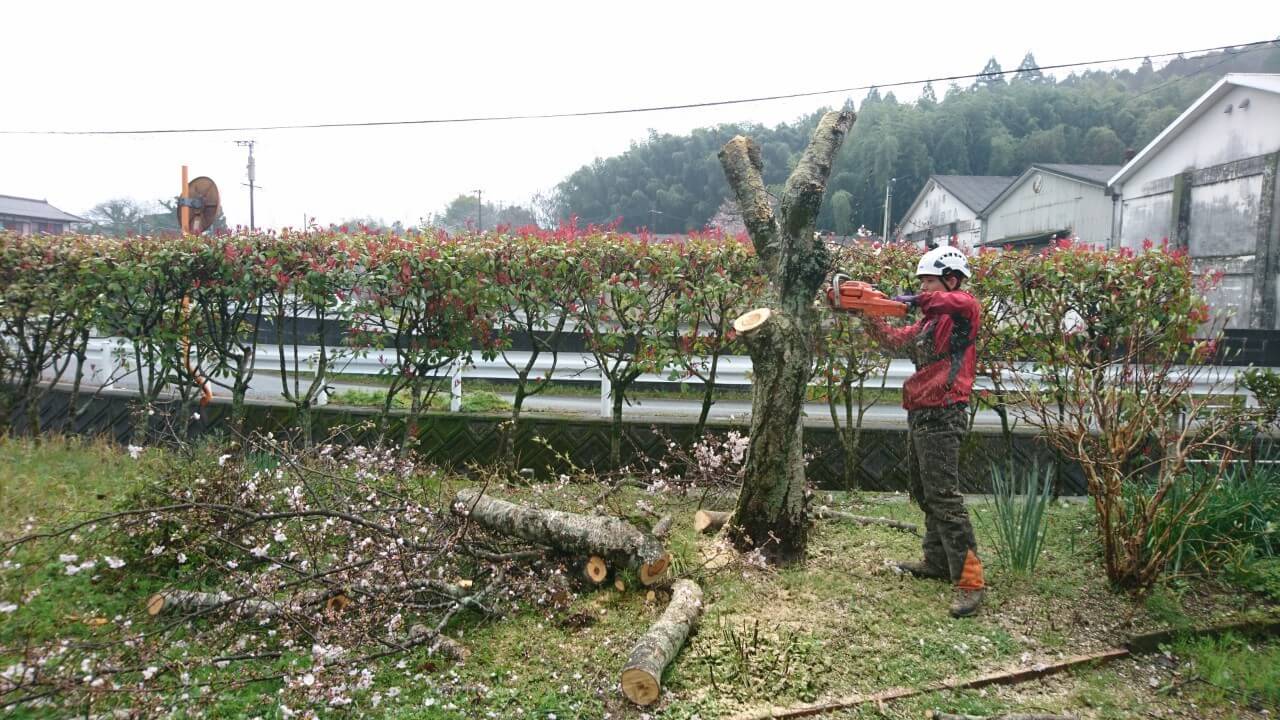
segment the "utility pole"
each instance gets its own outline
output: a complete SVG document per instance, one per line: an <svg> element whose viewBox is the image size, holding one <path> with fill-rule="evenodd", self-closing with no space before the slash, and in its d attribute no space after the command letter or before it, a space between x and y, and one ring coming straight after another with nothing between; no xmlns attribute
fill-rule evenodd
<svg viewBox="0 0 1280 720"><path fill-rule="evenodd" d="M254 194L256 175L253 151L256 140L239 140L235 142L236 146L248 147L247 177L248 177L250 216L250 228L251 232L255 229L254 206Z"/></svg>
<svg viewBox="0 0 1280 720"><path fill-rule="evenodd" d="M478 220L477 222L478 226L478 232L483 232L483 206L481 198L482 198L482 189L476 189L477 198Z"/></svg>
<svg viewBox="0 0 1280 720"><path fill-rule="evenodd" d="M889 234L891 222L892 196L894 184L896 183L896 178L891 178L887 184L886 189L882 238L882 242L889 242Z"/></svg>

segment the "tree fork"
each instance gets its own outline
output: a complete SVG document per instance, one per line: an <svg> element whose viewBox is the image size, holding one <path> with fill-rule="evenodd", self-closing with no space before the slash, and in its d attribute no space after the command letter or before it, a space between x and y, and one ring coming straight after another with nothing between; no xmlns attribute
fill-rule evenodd
<svg viewBox="0 0 1280 720"><path fill-rule="evenodd" d="M763 180L763 164L759 146L741 135L731 139L718 153L728 184L733 188L759 262L778 298L778 307L757 309L736 319L735 327L746 342L754 367L751 441L742 489L728 536L739 550L761 549L774 562L784 563L803 557L807 540L804 491L805 483L801 413L812 362L812 337L818 320L813 300L830 267L830 253L813 231L835 156L856 119L853 112L828 112L820 121L801 160L786 182L780 205L780 221L775 218Z"/></svg>

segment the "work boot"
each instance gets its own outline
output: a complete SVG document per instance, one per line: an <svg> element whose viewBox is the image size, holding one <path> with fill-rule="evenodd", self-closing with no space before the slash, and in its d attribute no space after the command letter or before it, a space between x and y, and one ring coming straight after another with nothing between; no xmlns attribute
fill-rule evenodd
<svg viewBox="0 0 1280 720"><path fill-rule="evenodd" d="M954 599L950 607L950 615L954 618L968 617L977 612L985 596L985 588L977 589L957 589Z"/></svg>
<svg viewBox="0 0 1280 720"><path fill-rule="evenodd" d="M950 578L948 572L939 568L935 565L922 561L903 561L895 563L899 569L912 575L918 578L928 579L949 580Z"/></svg>

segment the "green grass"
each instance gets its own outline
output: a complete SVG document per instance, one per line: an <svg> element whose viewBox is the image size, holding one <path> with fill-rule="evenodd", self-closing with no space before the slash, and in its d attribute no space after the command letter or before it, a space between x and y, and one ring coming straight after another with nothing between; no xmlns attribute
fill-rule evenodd
<svg viewBox="0 0 1280 720"><path fill-rule="evenodd" d="M612 511L637 516L638 499L677 520L667 547L676 555L674 565L704 589L705 616L664 678L663 700L648 711L655 720L719 717L762 704L789 705L825 697L924 684L1116 645L1128 635L1150 629L1277 614L1264 596L1189 579L1161 589L1138 607L1108 589L1096 555L1090 506L1056 504L1050 506L1044 547L1036 574L1028 578L1000 567L986 540L994 530L991 505L972 508L990 587L987 607L976 617L957 622L947 616L950 591L946 584L903 577L889 562L919 556L919 538L890 529L821 521L813 528L807 561L781 569L762 569L716 553L715 540L692 533L692 503L625 487L610 499ZM579 595L564 607L527 605L497 621L461 614L449 632L474 652L468 662L454 666L419 651L377 663L374 688L356 697L358 716L394 718L543 718L639 718L617 690L619 668L633 641L660 615L664 605L629 582L626 591L609 588ZM1127 708L1179 709L1193 696L1203 717L1228 717L1242 694L1273 700L1280 654L1275 644L1250 646L1235 638L1175 647L1211 685L1198 682L1177 694L1150 687L1149 659L1084 671L1065 678L1053 692L1046 685L934 694L886 705L884 717L919 718L928 708L982 715L1013 711L1087 711L1090 717L1126 717ZM38 525L56 524L118 503L152 476L164 451L149 448L138 461L111 446L56 440L41 444L0 440L0 478L7 534L15 517L34 516ZM90 639L100 632L88 619L138 616L139 600L173 578L134 566L100 573L100 581L64 574L62 564L48 559L71 549L56 545L19 551L23 573L0 571L0 600L14 601L35 587L41 594L0 623L0 668L12 661L24 636ZM279 682L266 682L199 700L211 717L280 716L274 705ZM492 492L544 506L578 510L599 488L592 484L559 486L495 485ZM921 522L920 512L907 502L823 492L820 502L855 513ZM291 656L283 660L193 671L199 679L292 669L305 659ZM830 715L845 718L882 717L871 707ZM1158 678L1161 688L1173 681L1167 672Z"/></svg>
<svg viewBox="0 0 1280 720"><path fill-rule="evenodd" d="M93 511L108 507L147 473L143 463L133 460L119 448L103 442L56 438L44 439L38 444L30 440L10 438L0 435L0 526L0 537L18 534L31 518L38 525L54 524L69 518L73 511Z"/></svg>
<svg viewBox="0 0 1280 720"><path fill-rule="evenodd" d="M634 386L628 392L628 396L634 399L658 399L692 401L702 401L704 390L700 381L680 383L673 389L660 387ZM599 385L586 382L554 381L539 395L570 397L600 397ZM517 385L513 382L479 379L471 379L464 383L464 400L468 394L482 390L502 395L514 395ZM332 381L365 385L375 388L389 383L389 377L374 375L334 373L329 376ZM718 387L713 394L713 400L751 402L751 392L749 387L738 388ZM878 396L878 405L898 405L902 396L898 389L890 388L880 391L869 388L867 392L868 401ZM825 389L816 385L808 388L807 399L815 402L826 400Z"/></svg>
<svg viewBox="0 0 1280 720"><path fill-rule="evenodd" d="M511 411L512 404L494 392L485 390L475 390L463 394L461 405L461 412L493 413ZM365 406L382 408L387 393L376 389L368 390L348 389L334 394L330 399L331 403L339 405ZM448 410L450 403L449 395L437 394L430 399L429 409L440 411ZM408 391L400 391L393 400L393 408L406 409L410 407L411 401Z"/></svg>
<svg viewBox="0 0 1280 720"><path fill-rule="evenodd" d="M1233 702L1248 706L1280 708L1280 644L1252 641L1234 634L1227 634L1216 638L1202 638L1177 642L1170 648L1173 654L1188 662L1191 670L1187 691L1202 702L1220 706Z"/></svg>

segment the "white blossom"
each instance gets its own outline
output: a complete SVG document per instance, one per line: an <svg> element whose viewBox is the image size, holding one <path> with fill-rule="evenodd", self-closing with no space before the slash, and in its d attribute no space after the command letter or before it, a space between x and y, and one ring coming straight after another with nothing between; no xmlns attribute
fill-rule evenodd
<svg viewBox="0 0 1280 720"><path fill-rule="evenodd" d="M119 558L112 556L105 556L103 559L111 569L118 569L125 566L126 562Z"/></svg>

